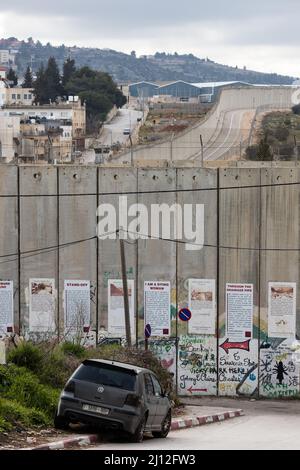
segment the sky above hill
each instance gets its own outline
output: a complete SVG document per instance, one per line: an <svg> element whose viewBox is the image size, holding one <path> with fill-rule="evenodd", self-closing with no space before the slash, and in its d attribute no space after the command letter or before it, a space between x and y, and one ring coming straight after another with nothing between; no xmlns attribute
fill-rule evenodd
<svg viewBox="0 0 300 470"><path fill-rule="evenodd" d="M299 24L300 0L252 0L248 2L232 0L215 0L211 2L200 0L154 0L150 2L141 0L85 0L84 2L75 0L53 0L49 3L38 0L15 0L0 6L0 37L14 36L23 39L31 37L44 43L48 41L55 45L61 44L114 49L129 53L134 49L138 55L151 54L157 51L164 52L192 53L201 58L207 57L224 64L262 71L300 76L300 51Z"/></svg>

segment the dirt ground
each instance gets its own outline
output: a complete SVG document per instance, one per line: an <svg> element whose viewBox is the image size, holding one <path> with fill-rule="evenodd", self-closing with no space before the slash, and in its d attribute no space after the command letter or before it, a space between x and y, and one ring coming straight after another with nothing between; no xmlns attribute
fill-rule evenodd
<svg viewBox="0 0 300 470"><path fill-rule="evenodd" d="M0 450L14 450L34 447L51 442L58 441L82 434L95 434L99 433L99 442L103 439L109 437L107 432L100 433L97 429L86 426L77 425L73 425L69 432L63 431L59 431L53 428L43 428L28 430L17 428L11 432L0 433ZM186 413L184 406L180 406L172 411L173 417L180 417L185 415ZM77 449L76 445L67 448L70 450L71 448Z"/></svg>

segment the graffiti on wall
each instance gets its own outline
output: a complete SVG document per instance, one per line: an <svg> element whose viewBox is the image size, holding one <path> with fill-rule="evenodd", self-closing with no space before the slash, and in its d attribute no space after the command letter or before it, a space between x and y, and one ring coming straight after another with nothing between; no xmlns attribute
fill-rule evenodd
<svg viewBox="0 0 300 470"><path fill-rule="evenodd" d="M296 363L294 359L291 351L284 342L274 350L272 346L269 348L264 348L260 350L260 395L271 398L289 397L294 396L299 394L299 364Z"/></svg>
<svg viewBox="0 0 300 470"><path fill-rule="evenodd" d="M178 391L179 395L216 395L217 391L217 363L216 348L217 350L216 338L212 336L182 336L179 341L178 350Z"/></svg>
<svg viewBox="0 0 300 470"><path fill-rule="evenodd" d="M148 344L150 349L153 353L160 361L163 367L169 371L170 373L174 374L174 380L176 380L176 341L171 339L162 340L152 341Z"/></svg>
<svg viewBox="0 0 300 470"><path fill-rule="evenodd" d="M257 390L258 384L258 341L254 339L241 342L231 342L225 337L220 340L219 351L219 394L225 396L251 396L255 394Z"/></svg>

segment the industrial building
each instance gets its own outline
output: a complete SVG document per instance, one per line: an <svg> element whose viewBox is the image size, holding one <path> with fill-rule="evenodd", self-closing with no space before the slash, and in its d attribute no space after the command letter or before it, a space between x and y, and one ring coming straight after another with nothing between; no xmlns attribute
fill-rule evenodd
<svg viewBox="0 0 300 470"><path fill-rule="evenodd" d="M135 83L129 86L129 92L132 97L136 97L140 99L145 98L158 100L162 99L165 101L167 100L187 102L188 101L213 102L216 98L221 90L223 89L235 87L248 87L254 85L239 81L217 82L191 83L179 80L169 83L163 85L146 82Z"/></svg>
<svg viewBox="0 0 300 470"><path fill-rule="evenodd" d="M144 81L143 81L129 85L129 93L131 97L142 98L150 98L157 94L157 91L160 85Z"/></svg>

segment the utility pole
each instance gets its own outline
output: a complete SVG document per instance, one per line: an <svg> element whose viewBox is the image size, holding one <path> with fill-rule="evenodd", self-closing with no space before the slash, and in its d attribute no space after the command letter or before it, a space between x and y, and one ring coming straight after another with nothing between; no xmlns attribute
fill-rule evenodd
<svg viewBox="0 0 300 470"><path fill-rule="evenodd" d="M175 136L174 131L171 136L170 149L170 160L172 163L173 159L173 146L174 134Z"/></svg>
<svg viewBox="0 0 300 470"><path fill-rule="evenodd" d="M127 345L129 347L131 347L131 341L130 320L129 304L128 291L127 275L126 264L125 251L124 246L124 242L125 241L120 238L120 233L118 232L120 244L120 251L121 259L122 273L123 291L124 305L125 325Z"/></svg>
<svg viewBox="0 0 300 470"><path fill-rule="evenodd" d="M131 166L133 166L133 145L132 141L131 132L129 136L130 143L131 159Z"/></svg>
<svg viewBox="0 0 300 470"><path fill-rule="evenodd" d="M200 139L201 151L201 167L203 167L204 161L204 148L202 135L200 135Z"/></svg>
<svg viewBox="0 0 300 470"><path fill-rule="evenodd" d="M294 135L294 139L295 151L294 150L295 156L295 161L298 162L298 148L296 135Z"/></svg>

